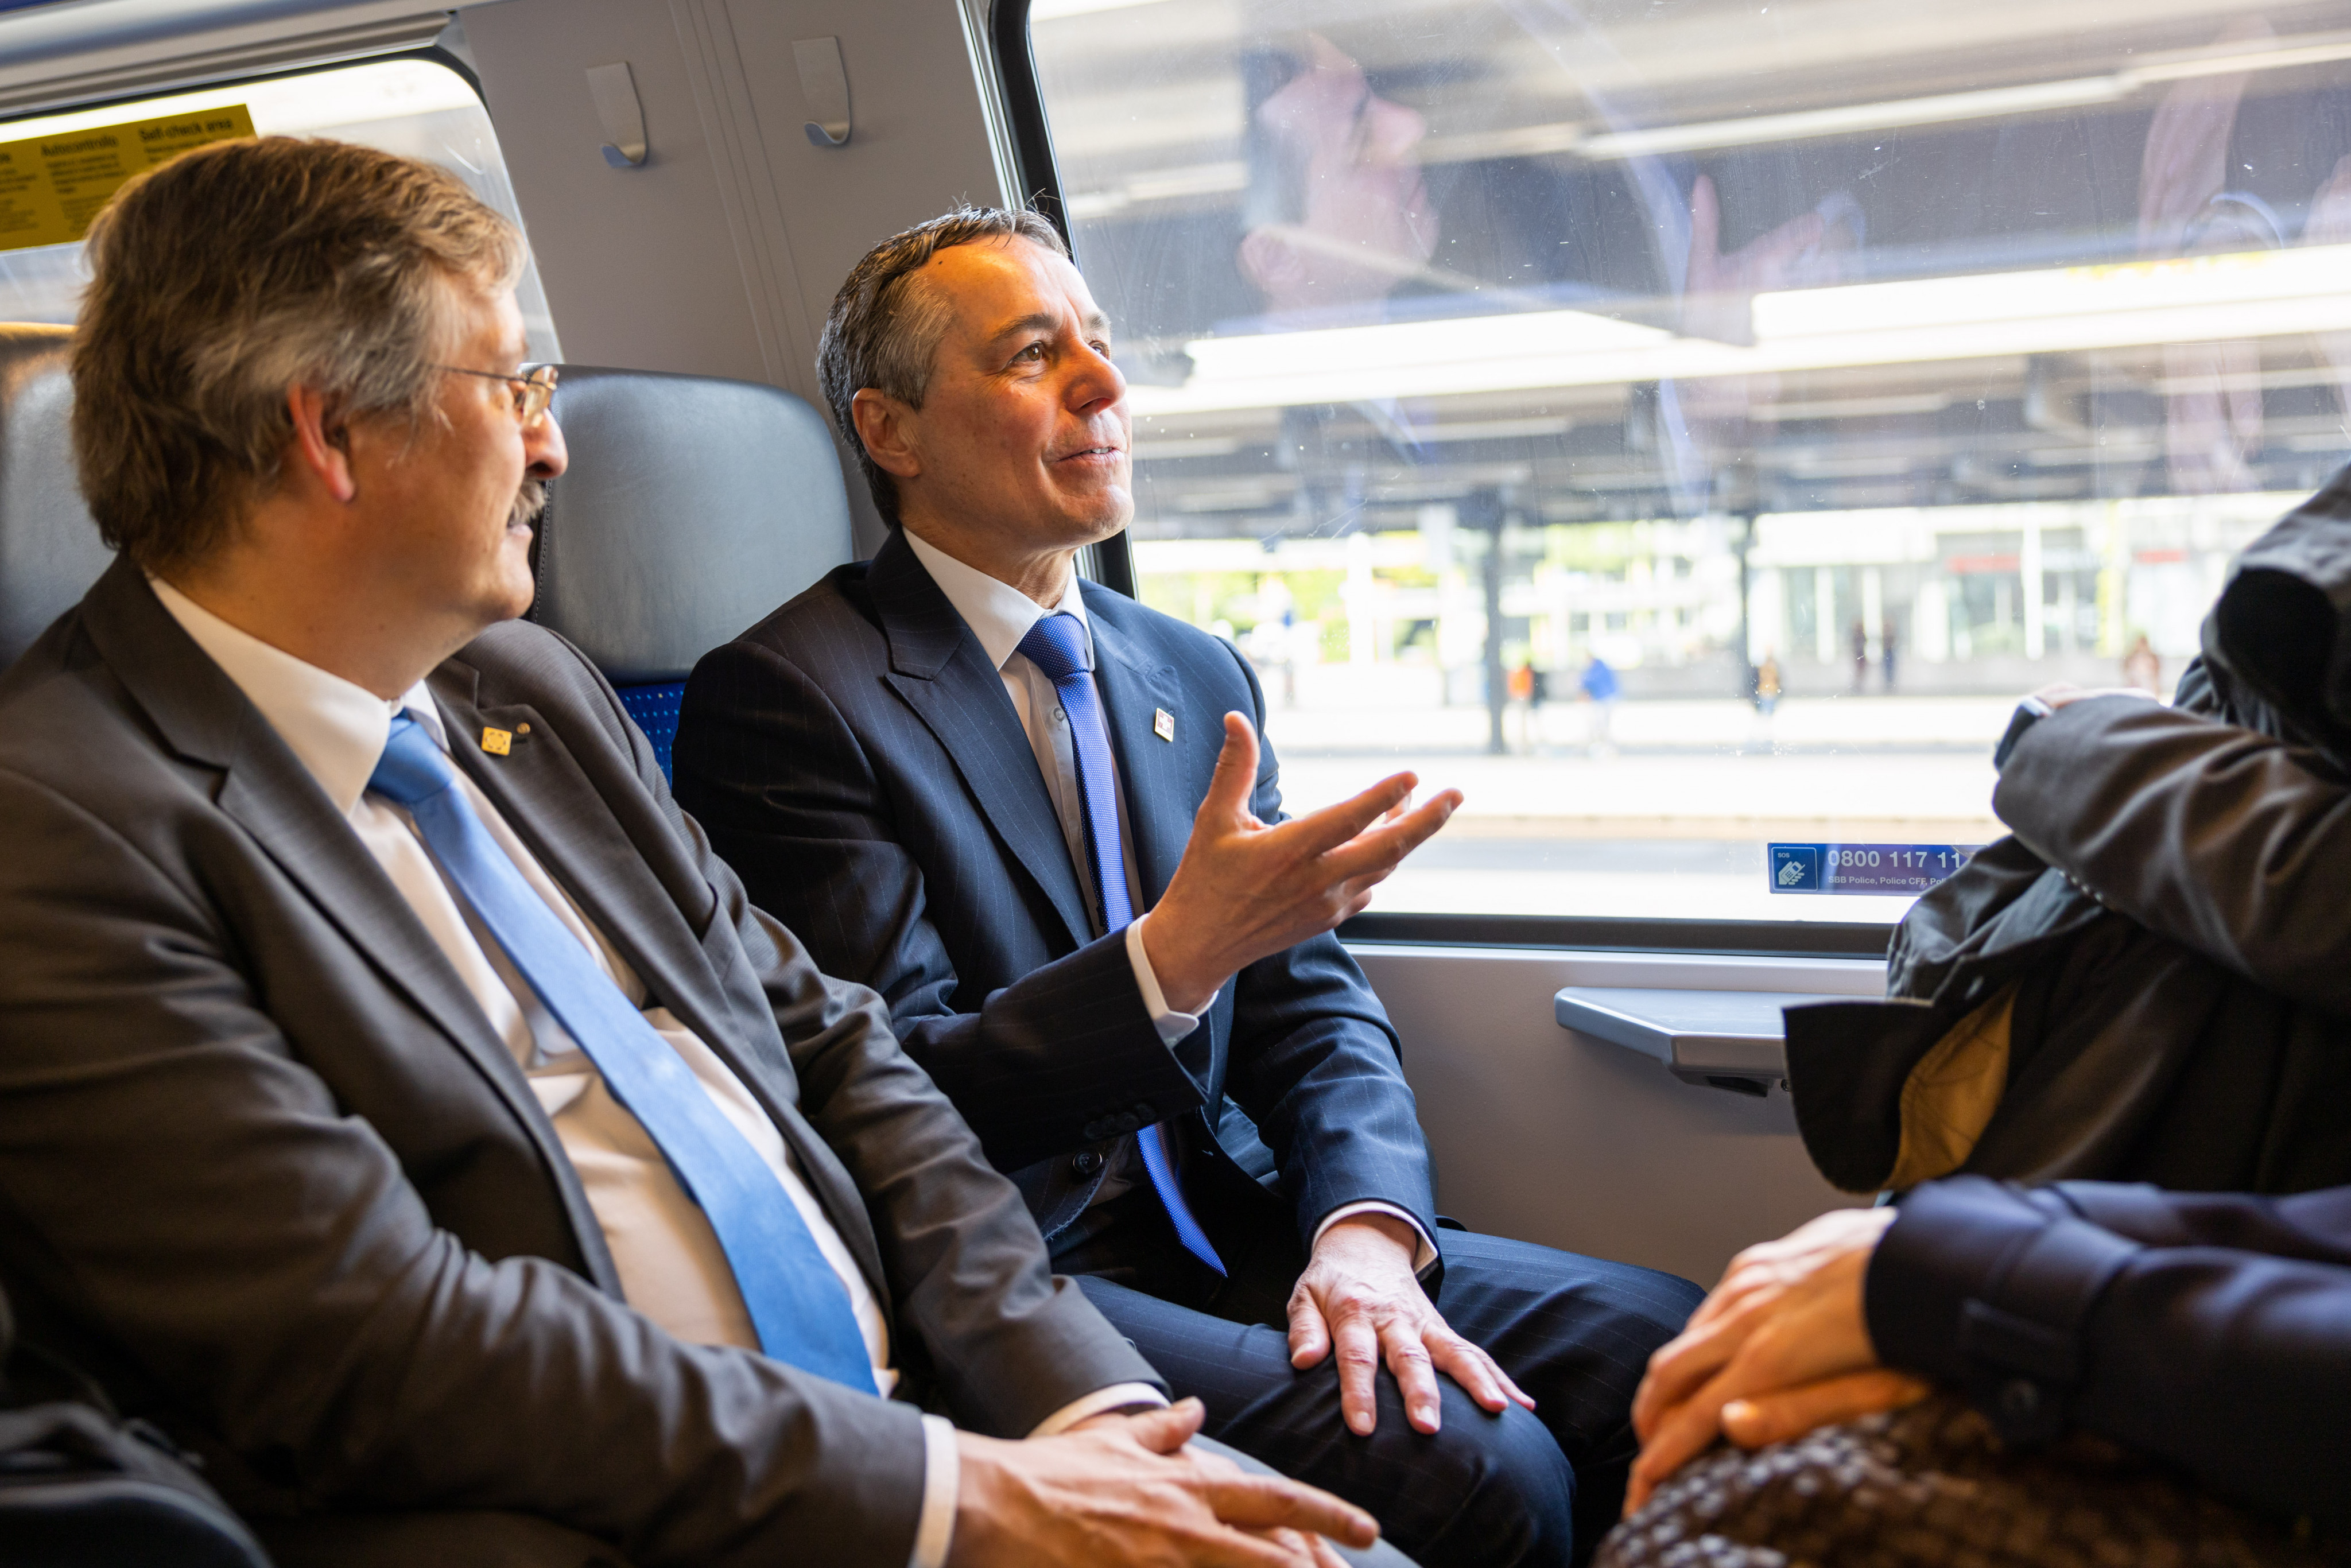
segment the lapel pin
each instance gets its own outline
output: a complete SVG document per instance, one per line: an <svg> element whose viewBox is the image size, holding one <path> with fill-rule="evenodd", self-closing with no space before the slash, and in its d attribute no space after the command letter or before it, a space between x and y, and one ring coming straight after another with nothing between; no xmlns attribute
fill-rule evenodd
<svg viewBox="0 0 2351 1568"><path fill-rule="evenodd" d="M1175 737L1175 720L1173 716L1165 708L1156 708L1155 712L1153 727L1155 735L1164 741L1172 742Z"/></svg>
<svg viewBox="0 0 2351 1568"><path fill-rule="evenodd" d="M492 755L504 757L510 753L514 737L513 733L507 730L492 727L485 727L481 734L481 746L484 750Z"/></svg>

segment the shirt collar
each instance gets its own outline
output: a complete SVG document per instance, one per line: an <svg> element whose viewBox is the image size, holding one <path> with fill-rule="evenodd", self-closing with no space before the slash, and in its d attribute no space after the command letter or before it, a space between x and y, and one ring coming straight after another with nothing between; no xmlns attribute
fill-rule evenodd
<svg viewBox="0 0 2351 1568"><path fill-rule="evenodd" d="M1036 622L1045 615L1058 611L1074 617L1084 632L1085 668L1093 668L1092 639L1075 570L1071 572L1061 603L1048 610L1016 589L961 561L908 530L901 529L907 544L975 635L994 667L1000 671Z"/></svg>
<svg viewBox="0 0 2351 1568"><path fill-rule="evenodd" d="M194 602L163 580L150 578L148 582L167 612L256 707L344 816L354 811L384 750L392 716L404 709L423 725L445 751L446 740L441 720L423 681L393 703L250 635Z"/></svg>

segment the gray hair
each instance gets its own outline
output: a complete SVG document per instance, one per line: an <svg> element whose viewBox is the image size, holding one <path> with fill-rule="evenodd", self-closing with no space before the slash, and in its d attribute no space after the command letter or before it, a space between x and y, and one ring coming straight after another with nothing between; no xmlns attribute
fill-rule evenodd
<svg viewBox="0 0 2351 1568"><path fill-rule="evenodd" d="M962 206L893 235L873 247L857 263L835 296L820 338L816 363L820 389L845 444L853 451L880 513L893 528L900 523L894 480L872 461L856 430L852 410L856 392L870 388L915 409L921 406L949 314L946 302L935 290L919 285L914 276L938 251L984 239L1020 237L1067 259L1069 252L1054 225L1033 210Z"/></svg>
<svg viewBox="0 0 2351 1568"><path fill-rule="evenodd" d="M292 427L285 393L297 382L317 387L339 420L387 414L418 422L434 407L435 361L455 323L453 286L510 287L525 263L521 234L444 170L410 159L340 142L269 137L203 146L131 180L97 218L85 250L94 277L81 309L73 355L73 438L84 492L105 539L151 572L201 561L222 545L245 508L274 488Z"/></svg>

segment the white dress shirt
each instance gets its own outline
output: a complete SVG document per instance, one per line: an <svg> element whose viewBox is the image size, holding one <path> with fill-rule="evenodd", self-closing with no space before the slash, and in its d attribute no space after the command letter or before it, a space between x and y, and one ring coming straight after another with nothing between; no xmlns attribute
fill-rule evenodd
<svg viewBox="0 0 2351 1568"><path fill-rule="evenodd" d="M1071 570L1057 604L1045 607L1009 585L961 561L909 530L902 530L909 547L973 633L1009 694L1063 828L1065 842L1098 927L1103 925L1092 867L1071 727L1051 679L1018 648L1036 622L1049 613L1069 613L1083 631L1084 667L1095 668L1092 637L1076 573ZM1144 945L1143 929L1152 915L1143 912L1125 928L1124 945L1141 997L1161 1040L1171 1047L1197 1029L1200 1017L1169 1008ZM1372 1200L1342 1205L1318 1221L1314 1239L1341 1219L1366 1213L1386 1214L1410 1224L1416 1238L1415 1269L1424 1271L1437 1260L1437 1249L1416 1218L1395 1205ZM1117 778L1114 754L1111 763L1131 909L1145 910L1128 811ZM1093 1202L1104 1203L1128 1191L1134 1177L1123 1160L1105 1176Z"/></svg>
<svg viewBox="0 0 2351 1568"><path fill-rule="evenodd" d="M390 878L523 1070L578 1175L631 1306L680 1341L759 1350L759 1341L717 1236L639 1122L606 1088L600 1072L449 887L404 810L366 790L397 713L406 710L446 751L450 737L423 683L392 703L232 627L161 580L149 580L167 611L263 714ZM737 1128L775 1176L845 1290L883 1396L896 1386L884 1315L855 1259L799 1173L789 1144L747 1088L710 1047L664 1007L651 1007L643 980L552 879L462 768L451 767L456 786L495 842L655 1031L680 1054L717 1111ZM951 1541L959 1466L952 1427L943 1416L925 1415L925 1486L910 1568L942 1568ZM1147 1385L1119 1385L1096 1391L1050 1416L1032 1435L1050 1435L1102 1410L1165 1401Z"/></svg>

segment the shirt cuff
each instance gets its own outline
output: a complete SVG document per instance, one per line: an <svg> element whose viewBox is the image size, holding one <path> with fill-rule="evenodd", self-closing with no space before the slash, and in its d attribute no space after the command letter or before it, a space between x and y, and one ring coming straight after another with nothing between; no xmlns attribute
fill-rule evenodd
<svg viewBox="0 0 2351 1568"><path fill-rule="evenodd" d="M925 1481L916 1536L908 1568L946 1568L956 1518L959 1480L959 1453L952 1423L940 1415L922 1416L925 1448Z"/></svg>
<svg viewBox="0 0 2351 1568"><path fill-rule="evenodd" d="M1027 1435L1031 1438L1055 1437L1087 1418L1109 1411L1143 1407L1166 1408L1169 1399L1158 1389L1147 1384L1131 1383L1109 1385L1076 1399L1046 1417Z"/></svg>
<svg viewBox="0 0 2351 1568"><path fill-rule="evenodd" d="M1200 1015L1172 1010L1167 1004L1145 950L1142 932L1146 915L1131 922L1124 929L1126 949L1139 991L1155 1029L1165 1044L1174 1046L1199 1027Z"/></svg>
<svg viewBox="0 0 2351 1568"><path fill-rule="evenodd" d="M1363 1200L1341 1206L1327 1214L1318 1224L1311 1240L1317 1245L1326 1230L1343 1219L1367 1213L1376 1213L1398 1218L1410 1226L1416 1239L1413 1269L1416 1275L1424 1273L1438 1260L1438 1252L1431 1239L1411 1214L1399 1207L1379 1200Z"/></svg>

